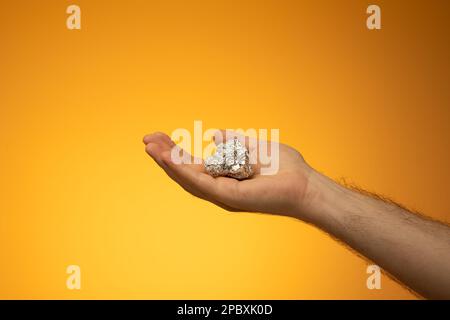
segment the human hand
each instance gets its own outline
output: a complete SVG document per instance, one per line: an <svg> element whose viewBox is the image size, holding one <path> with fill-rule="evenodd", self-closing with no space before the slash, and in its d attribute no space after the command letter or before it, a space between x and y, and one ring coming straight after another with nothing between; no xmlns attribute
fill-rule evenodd
<svg viewBox="0 0 450 320"><path fill-rule="evenodd" d="M176 145L165 133L155 133L145 136L143 140L146 146L146 151L165 172L171 178L187 191L198 197L211 202L229 211L259 212L292 216L308 221L307 215L309 202L308 195L308 183L313 170L304 160L300 153L287 145L279 144L279 169L271 175L261 175L261 165L259 160L253 167L254 175L249 179L240 181L229 177L219 177L215 178L207 174L203 164L175 164L171 158L171 151ZM253 138L245 137L234 132L221 130L213 137L216 144L221 143L224 136L226 141L235 136L252 152L252 148L259 147L262 142Z"/></svg>

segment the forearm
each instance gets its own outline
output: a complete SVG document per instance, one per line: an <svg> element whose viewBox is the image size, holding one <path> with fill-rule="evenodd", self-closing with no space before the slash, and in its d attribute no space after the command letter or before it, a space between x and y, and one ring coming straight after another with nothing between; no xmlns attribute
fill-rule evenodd
<svg viewBox="0 0 450 320"><path fill-rule="evenodd" d="M422 217L406 210L392 203L381 200L341 186L330 179L314 171L310 178L306 203L302 210L307 210L306 220L334 236L377 264L399 280L423 296L430 298L450 298L450 228L443 224Z"/></svg>

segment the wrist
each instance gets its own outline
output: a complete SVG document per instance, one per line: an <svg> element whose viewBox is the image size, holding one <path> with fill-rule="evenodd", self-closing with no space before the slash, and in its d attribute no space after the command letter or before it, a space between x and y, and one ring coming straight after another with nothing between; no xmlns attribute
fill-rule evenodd
<svg viewBox="0 0 450 320"><path fill-rule="evenodd" d="M332 227L331 224L339 223L339 210L337 210L340 202L343 198L347 197L350 190L340 185L331 179L317 171L311 168L311 171L308 177L304 195L299 200L297 208L297 218L313 224L322 229L328 230Z"/></svg>

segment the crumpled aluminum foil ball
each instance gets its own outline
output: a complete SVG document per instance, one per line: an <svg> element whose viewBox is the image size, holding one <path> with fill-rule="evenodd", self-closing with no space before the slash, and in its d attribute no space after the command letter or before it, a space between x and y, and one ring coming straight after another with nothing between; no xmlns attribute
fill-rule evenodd
<svg viewBox="0 0 450 320"><path fill-rule="evenodd" d="M231 139L224 143L219 144L215 154L207 158L204 163L207 173L214 177L222 176L226 176L241 180L244 179L249 178L253 173L249 160L249 153L246 147L236 138Z"/></svg>

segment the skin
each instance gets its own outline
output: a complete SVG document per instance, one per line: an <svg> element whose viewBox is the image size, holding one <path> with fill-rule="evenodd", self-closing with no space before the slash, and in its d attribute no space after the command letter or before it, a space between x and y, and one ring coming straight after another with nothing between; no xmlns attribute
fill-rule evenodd
<svg viewBox="0 0 450 320"><path fill-rule="evenodd" d="M255 174L249 179L241 181L225 177L214 178L207 174L202 164L175 164L171 159L171 151L176 145L166 134L157 132L144 137L145 150L167 174L171 178L187 191L198 197L211 202L229 211L256 212L290 216L314 225L352 248L365 257L373 261L394 278L424 297L434 299L450 299L450 227L446 224L434 221L374 195L340 185L309 166L298 151L284 144L279 144L279 170L269 175L261 175L259 163L254 166ZM215 137L216 144L236 136L253 152L262 142L227 131L218 131Z"/></svg>

